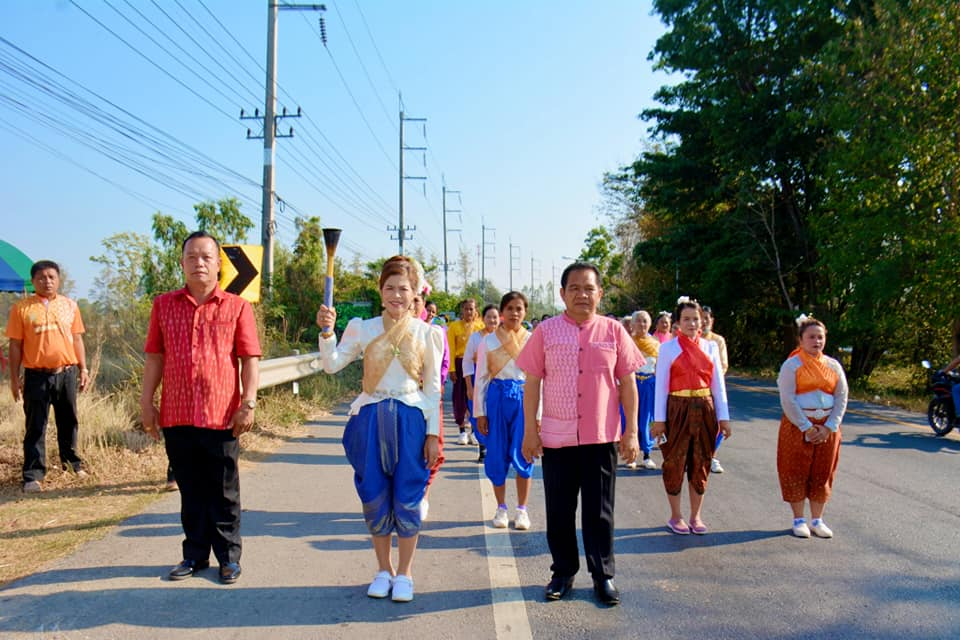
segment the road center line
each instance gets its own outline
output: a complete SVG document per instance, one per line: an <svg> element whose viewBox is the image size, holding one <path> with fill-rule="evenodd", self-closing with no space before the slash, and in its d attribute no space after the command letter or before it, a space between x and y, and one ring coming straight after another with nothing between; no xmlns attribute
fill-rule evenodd
<svg viewBox="0 0 960 640"><path fill-rule="evenodd" d="M510 529L494 529L486 518L482 523L484 534L496 633L497 639L523 640L532 639L532 635L521 588L517 566L510 538ZM491 483L483 473L483 465L478 465L477 470L481 487L482 507L484 518L491 517L496 510L497 504Z"/></svg>

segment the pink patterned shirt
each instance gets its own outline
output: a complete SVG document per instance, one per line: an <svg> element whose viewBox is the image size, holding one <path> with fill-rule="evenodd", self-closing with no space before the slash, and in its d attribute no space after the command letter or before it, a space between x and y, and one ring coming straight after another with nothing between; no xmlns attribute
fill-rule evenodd
<svg viewBox="0 0 960 640"><path fill-rule="evenodd" d="M564 313L540 323L531 335L516 362L525 373L542 379L542 413L540 437L545 448L554 448L615 442L620 439L619 397L617 380L639 369L646 361L631 337L618 321L599 315L579 325Z"/></svg>

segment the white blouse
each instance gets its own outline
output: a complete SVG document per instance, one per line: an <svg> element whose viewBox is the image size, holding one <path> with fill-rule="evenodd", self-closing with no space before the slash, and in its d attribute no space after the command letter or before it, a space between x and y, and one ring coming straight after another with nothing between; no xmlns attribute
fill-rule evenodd
<svg viewBox="0 0 960 640"><path fill-rule="evenodd" d="M423 387L406 372L399 359L393 358L372 395L362 391L350 408L350 415L356 415L363 406L389 398L393 398L407 405L421 410L426 421L426 434L439 435L439 411L442 394L440 371L443 354L444 335L440 328L414 319L407 327L416 342L425 345L423 356ZM369 319L354 318L350 320L338 345L334 336L319 339L320 357L324 370L331 374L338 372L355 360L363 357L363 351L370 342L385 332L381 316Z"/></svg>
<svg viewBox="0 0 960 640"><path fill-rule="evenodd" d="M467 343L462 361L462 369L461 374L464 376L475 376L477 357L477 350L481 340L485 334L483 330L471 333Z"/></svg>
<svg viewBox="0 0 960 640"><path fill-rule="evenodd" d="M501 343L496 334L492 333L484 335L477 350L477 360L476 373L474 379L474 417L486 416L485 403L485 397L491 380L487 364L486 352L499 348ZM525 381L525 373L517 365L515 360L511 358L497 374L492 379Z"/></svg>
<svg viewBox="0 0 960 640"><path fill-rule="evenodd" d="M656 367L655 382L655 394L654 421L661 422L666 421L667 401L670 390L671 367L676 358L683 352L678 339L674 338L660 345ZM702 351L706 353L713 363L713 373L710 387L716 414L718 420L729 420L729 410L723 373L715 343L702 338L698 342Z"/></svg>
<svg viewBox="0 0 960 640"><path fill-rule="evenodd" d="M826 418L825 426L833 432L837 431L844 416L848 400L848 385L841 364L833 358L825 356L827 363L839 376L833 395L817 390L801 394L796 394L796 372L803 364L799 356L794 355L786 360L781 367L777 382L782 409L788 420L802 432L812 427L811 418L819 420Z"/></svg>

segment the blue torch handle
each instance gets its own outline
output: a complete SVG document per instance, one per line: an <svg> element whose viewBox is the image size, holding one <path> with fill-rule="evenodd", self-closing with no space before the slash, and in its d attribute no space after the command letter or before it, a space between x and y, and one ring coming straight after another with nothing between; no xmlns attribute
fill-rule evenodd
<svg viewBox="0 0 960 640"><path fill-rule="evenodd" d="M324 285L324 294L323 298L325 307L333 307L333 276L325 276ZM331 327L324 327L322 331L328 333L334 329Z"/></svg>

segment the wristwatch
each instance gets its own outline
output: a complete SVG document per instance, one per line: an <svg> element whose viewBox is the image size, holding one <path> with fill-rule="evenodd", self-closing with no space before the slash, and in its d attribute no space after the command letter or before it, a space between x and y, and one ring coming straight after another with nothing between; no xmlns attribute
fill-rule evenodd
<svg viewBox="0 0 960 640"><path fill-rule="evenodd" d="M242 406L247 409L253 410L256 408L257 404L256 398L252 400L247 400L242 402Z"/></svg>

